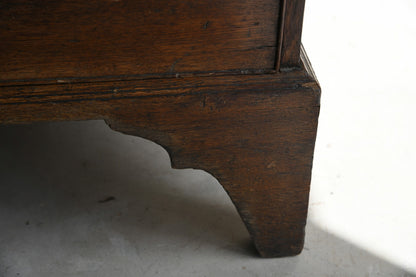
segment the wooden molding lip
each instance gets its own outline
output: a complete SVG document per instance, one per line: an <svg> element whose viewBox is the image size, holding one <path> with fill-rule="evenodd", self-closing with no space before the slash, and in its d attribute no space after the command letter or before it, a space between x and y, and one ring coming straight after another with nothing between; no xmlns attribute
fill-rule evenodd
<svg viewBox="0 0 416 277"><path fill-rule="evenodd" d="M303 70L283 73L271 74L247 75L228 75L205 77L200 76L171 78L119 81L76 83L64 83L58 84L14 86L0 87L0 111L8 110L5 106L14 105L22 105L72 102L95 101L104 101L118 99L127 99L172 96L178 96L188 94L211 93L215 94L227 91L231 91L235 92L242 91L260 92L265 89L280 89L279 93L283 93L314 82L315 77L310 74L311 68L305 53L302 51ZM5 113L0 114L0 123L9 121Z"/></svg>

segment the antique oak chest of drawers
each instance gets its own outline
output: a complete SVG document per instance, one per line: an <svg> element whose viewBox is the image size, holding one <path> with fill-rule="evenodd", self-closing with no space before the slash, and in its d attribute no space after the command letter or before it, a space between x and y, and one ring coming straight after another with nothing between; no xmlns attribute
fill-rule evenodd
<svg viewBox="0 0 416 277"><path fill-rule="evenodd" d="M260 254L265 257L296 255L302 250L307 211L312 161L319 109L320 89L300 43L304 4L303 0L17 0L0 0L0 124L11 124L50 121L102 119L115 130L149 139L167 148L174 168L201 168L215 176L226 190L241 216Z"/></svg>

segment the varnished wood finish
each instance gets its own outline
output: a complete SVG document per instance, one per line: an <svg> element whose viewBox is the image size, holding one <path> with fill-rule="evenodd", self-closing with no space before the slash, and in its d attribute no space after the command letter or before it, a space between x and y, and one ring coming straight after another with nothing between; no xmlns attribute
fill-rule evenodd
<svg viewBox="0 0 416 277"><path fill-rule="evenodd" d="M43 83L77 81L96 79L108 79L143 78L158 76L174 76L178 73L197 73L233 71L273 70L277 44L276 39L280 2L277 0L265 0L260 3L255 0L168 0L148 1L126 0L44 0L1 0L0 8L0 81L7 84L24 83Z"/></svg>
<svg viewBox="0 0 416 277"><path fill-rule="evenodd" d="M0 5L0 124L30 123L36 121L51 121L104 119L114 130L147 138L165 147L169 153L174 167L204 169L217 178L228 193L246 225L260 254L265 257L287 256L299 253L303 245L313 153L319 109L320 88L300 44L304 0L196 0L88 0L3 0Z"/></svg>

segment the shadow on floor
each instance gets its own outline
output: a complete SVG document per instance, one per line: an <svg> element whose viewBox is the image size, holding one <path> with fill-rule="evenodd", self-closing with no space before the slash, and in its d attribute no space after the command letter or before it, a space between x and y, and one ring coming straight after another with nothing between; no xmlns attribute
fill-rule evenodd
<svg viewBox="0 0 416 277"><path fill-rule="evenodd" d="M308 225L305 249L300 256L280 259L260 259L251 245L248 234L230 200L220 185L211 175L199 170L172 170L167 153L159 146L147 140L124 135L112 131L101 121L46 123L21 126L0 126L0 276L412 276L411 274L348 243L323 231L312 224Z"/></svg>

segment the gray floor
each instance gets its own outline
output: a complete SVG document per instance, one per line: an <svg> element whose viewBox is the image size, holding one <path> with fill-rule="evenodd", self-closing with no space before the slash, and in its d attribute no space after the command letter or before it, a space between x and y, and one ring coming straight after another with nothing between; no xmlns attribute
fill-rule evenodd
<svg viewBox="0 0 416 277"><path fill-rule="evenodd" d="M259 259L250 243L248 235L237 213L219 183L211 175L199 170L171 170L167 153L159 146L149 141L112 132L102 121L84 122L50 123L27 126L0 127L0 169L2 182L0 188L0 276L358 276L411 276L403 270L323 230L312 223L308 224L306 245L303 253L298 257L277 259Z"/></svg>
<svg viewBox="0 0 416 277"><path fill-rule="evenodd" d="M323 88L322 105L315 155L305 249L301 255L292 258L259 259L251 245L247 232L225 192L213 177L200 170L173 170L166 152L159 146L146 140L113 132L101 121L32 124L27 126L0 126L0 276L219 276L416 276L416 184L414 174L416 159L416 108L416 91L414 83L416 65L416 6L414 0L388 0L349 1L307 0L303 38L304 44Z"/></svg>

